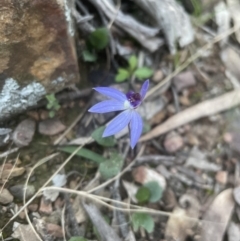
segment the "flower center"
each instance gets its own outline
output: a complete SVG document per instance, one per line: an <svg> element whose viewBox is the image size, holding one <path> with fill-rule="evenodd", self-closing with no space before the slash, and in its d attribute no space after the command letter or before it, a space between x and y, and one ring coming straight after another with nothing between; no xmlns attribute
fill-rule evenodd
<svg viewBox="0 0 240 241"><path fill-rule="evenodd" d="M127 93L126 96L128 100L133 108L137 108L141 103L142 99L140 94L138 93L136 93L132 91L131 91Z"/></svg>

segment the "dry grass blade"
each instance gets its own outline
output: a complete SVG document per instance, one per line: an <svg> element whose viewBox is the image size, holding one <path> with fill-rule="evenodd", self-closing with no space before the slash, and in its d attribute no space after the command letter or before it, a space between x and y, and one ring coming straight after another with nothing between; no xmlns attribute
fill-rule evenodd
<svg viewBox="0 0 240 241"><path fill-rule="evenodd" d="M83 117L85 112L86 112L89 106L89 104L87 104L84 109L77 117L73 122L64 132L60 137L55 140L54 145L58 145L62 140L72 129Z"/></svg>
<svg viewBox="0 0 240 241"><path fill-rule="evenodd" d="M179 214L175 214L170 212L160 211L155 209L147 208L146 208L142 206L134 205L120 201L100 196L93 194L91 194L85 191L72 190L72 189L50 186L51 187L46 187L42 189L45 190L56 190L60 192L63 192L72 194L79 195L84 198L88 198L89 199L113 210L117 210L128 213L147 213L158 216L159 215L168 217L173 216L179 217ZM194 218L187 216L182 215L181 218L194 221L194 222L199 221L198 218ZM215 223L221 224L221 222L216 221L200 220L201 222L211 224L217 224ZM108 203L108 202L113 203L113 204L113 205ZM119 206L115 205L114 204L118 204L118 205ZM120 205L123 207L119 207Z"/></svg>
<svg viewBox="0 0 240 241"><path fill-rule="evenodd" d="M175 76L183 70L190 64L195 60L202 56L205 52L207 50L213 45L218 42L225 38L225 37L230 35L233 33L234 33L239 30L240 26L234 26L234 27L221 34L216 36L213 40L208 43L201 48L184 63L180 66L173 72L169 75L157 85L147 92L146 99L157 91L167 83Z"/></svg>
<svg viewBox="0 0 240 241"><path fill-rule="evenodd" d="M0 190L0 195L5 186L7 182L10 178L13 171L16 166L18 159L19 155L18 155L10 172L9 173L9 174L5 181ZM3 170L5 163L5 161L2 168L2 170ZM0 179L1 179L2 173L1 171Z"/></svg>
<svg viewBox="0 0 240 241"><path fill-rule="evenodd" d="M162 124L159 125L153 129L148 133L142 137L141 137L140 141L146 141L158 136L167 132L197 119L218 113L225 110L229 109L240 104L240 90L238 89L233 91L232 91L216 98L209 100L203 102L193 106L175 115Z"/></svg>
<svg viewBox="0 0 240 241"><path fill-rule="evenodd" d="M117 175L111 179L110 179L98 186L88 191L88 193L91 193L102 188L106 186L112 182L116 180L122 176L125 172L129 171L131 167L135 164L139 156L140 157L144 151L145 147L144 145L140 150L138 154L134 160L135 161L133 161L121 172Z"/></svg>

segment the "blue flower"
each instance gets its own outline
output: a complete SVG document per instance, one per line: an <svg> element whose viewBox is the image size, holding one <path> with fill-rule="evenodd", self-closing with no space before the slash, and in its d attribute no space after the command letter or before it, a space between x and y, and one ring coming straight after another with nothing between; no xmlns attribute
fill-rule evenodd
<svg viewBox="0 0 240 241"><path fill-rule="evenodd" d="M125 94L114 88L106 87L100 87L94 88L96 91L110 98L109 100L105 100L91 107L88 111L94 113L105 113L115 111L123 111L113 119L107 126L103 133L103 137L111 136L124 129L128 124L130 131L130 140L131 148L134 148L137 142L141 135L143 127L142 117L137 113L136 109L142 102L147 92L149 85L149 80L146 80L143 84L141 88L140 93L136 93L131 91Z"/></svg>

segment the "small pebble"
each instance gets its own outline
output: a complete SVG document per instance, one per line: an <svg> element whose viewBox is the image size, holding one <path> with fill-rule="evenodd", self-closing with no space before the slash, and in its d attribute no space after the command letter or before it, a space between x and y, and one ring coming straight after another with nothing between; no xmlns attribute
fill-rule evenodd
<svg viewBox="0 0 240 241"><path fill-rule="evenodd" d="M152 78L152 80L156 83L160 82L163 78L164 76L163 72L159 69L157 70L156 70Z"/></svg>
<svg viewBox="0 0 240 241"><path fill-rule="evenodd" d="M50 119L44 120L39 123L38 130L40 134L50 136L58 134L62 132L66 129L66 126L62 124L62 123L59 119L53 118L54 119Z"/></svg>
<svg viewBox="0 0 240 241"><path fill-rule="evenodd" d="M10 192L6 189L5 188L1 191L0 196L0 203L3 204L8 204L12 202L13 201L13 197Z"/></svg>
<svg viewBox="0 0 240 241"><path fill-rule="evenodd" d="M16 185L9 188L9 190L13 196L17 198L22 200L23 198L24 191L25 187L25 185L19 184L20 185ZM32 185L28 185L26 189L26 199L32 196L35 192L35 187Z"/></svg>
<svg viewBox="0 0 240 241"><path fill-rule="evenodd" d="M216 174L215 178L218 183L225 185L227 182L228 177L228 173L225 171L218 171Z"/></svg>
<svg viewBox="0 0 240 241"><path fill-rule="evenodd" d="M42 196L39 209L39 212L44 214L48 214L52 213L53 209L52 206L52 202L49 200L47 200L43 197L45 196Z"/></svg>
<svg viewBox="0 0 240 241"><path fill-rule="evenodd" d="M176 152L182 148L184 144L183 139L180 135L175 132L172 132L168 134L167 135L165 138L164 142L164 146L167 152L171 153L175 153Z"/></svg>
<svg viewBox="0 0 240 241"><path fill-rule="evenodd" d="M50 223L48 223L47 222L46 227L48 234L49 234L54 237L58 238L62 238L63 236L62 227L58 225Z"/></svg>
<svg viewBox="0 0 240 241"><path fill-rule="evenodd" d="M178 92L179 92L188 87L196 85L196 80L192 72L190 71L186 71L184 72L183 72L174 77L173 80L174 85L176 88Z"/></svg>
<svg viewBox="0 0 240 241"><path fill-rule="evenodd" d="M26 119L19 123L17 127L16 128L13 133L13 137L12 137L15 144L19 147L28 146L32 140L34 135L36 126L36 122L34 120L30 119Z"/></svg>

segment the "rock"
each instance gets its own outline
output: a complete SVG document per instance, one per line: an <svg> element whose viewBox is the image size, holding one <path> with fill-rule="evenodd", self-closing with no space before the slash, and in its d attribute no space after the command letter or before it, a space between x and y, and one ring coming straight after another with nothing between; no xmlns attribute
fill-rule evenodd
<svg viewBox="0 0 240 241"><path fill-rule="evenodd" d="M6 119L14 113L18 113L27 109L28 107L36 105L38 101L48 93L56 92L65 87L65 85L75 82L79 79L79 74L74 42L74 28L71 13L72 1L58 0L19 0L17 1L5 0L1 1L0 10L1 14L0 23L0 86L0 120Z"/></svg>
<svg viewBox="0 0 240 241"><path fill-rule="evenodd" d="M132 173L134 180L139 183L144 184L152 181L156 181L162 189L164 191L166 187L166 181L164 177L159 173L152 169L148 168L144 166L140 166L136 168L135 168Z"/></svg>
<svg viewBox="0 0 240 241"><path fill-rule="evenodd" d="M9 188L9 190L13 196L17 198L22 200L23 198L24 191L25 189L25 185L19 184L20 185L16 185ZM26 192L26 199L32 196L35 192L35 187L32 185L28 185L25 192Z"/></svg>
<svg viewBox="0 0 240 241"><path fill-rule="evenodd" d="M54 237L57 238L62 238L63 236L63 232L62 227L53 223L48 223L47 222L46 227L48 234L49 234Z"/></svg>
<svg viewBox="0 0 240 241"><path fill-rule="evenodd" d="M49 135L49 136L58 134L65 130L66 128L66 126L61 123L61 121L55 118L53 119L48 119L40 122L39 125L38 130L40 134L45 135Z"/></svg>
<svg viewBox="0 0 240 241"><path fill-rule="evenodd" d="M63 236L63 231L61 226L55 224L49 223L48 224L47 222L46 227L48 234L49 234L54 237L58 238L62 238Z"/></svg>
<svg viewBox="0 0 240 241"><path fill-rule="evenodd" d="M5 188L1 191L0 196L0 203L3 204L8 204L12 202L13 201L13 197L10 192L6 189Z"/></svg>
<svg viewBox="0 0 240 241"><path fill-rule="evenodd" d="M19 123L15 130L14 129L13 136L13 140L15 144L19 147L26 146L30 145L29 144L32 140L35 132L36 124L34 120L30 119L26 119Z"/></svg>
<svg viewBox="0 0 240 241"><path fill-rule="evenodd" d="M28 206L28 210L32 212L36 212L38 209L38 204L29 204Z"/></svg>
<svg viewBox="0 0 240 241"><path fill-rule="evenodd" d="M235 187L233 191L233 195L235 200L238 205L240 205L240 186L236 187Z"/></svg>
<svg viewBox="0 0 240 241"><path fill-rule="evenodd" d="M190 87L196 85L196 80L192 72L190 71L187 71L183 72L179 74L173 78L173 83L179 93L181 91L185 88Z"/></svg>
<svg viewBox="0 0 240 241"><path fill-rule="evenodd" d="M164 146L167 152L171 153L175 153L176 152L182 148L184 144L183 140L181 136L175 132L170 132L165 138L164 142Z"/></svg>
<svg viewBox="0 0 240 241"><path fill-rule="evenodd" d="M156 83L160 82L163 78L164 76L163 72L159 69L157 70L156 70L152 78L152 80Z"/></svg>
<svg viewBox="0 0 240 241"><path fill-rule="evenodd" d="M228 173L225 171L218 171L216 174L215 178L218 183L225 185L227 182L228 177Z"/></svg>
<svg viewBox="0 0 240 241"><path fill-rule="evenodd" d="M52 204L50 200L46 200L44 196L41 198L41 200L39 210L40 213L47 214L51 214L53 211Z"/></svg>

